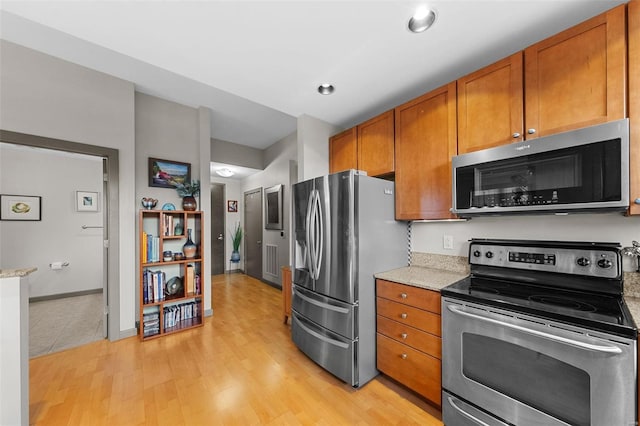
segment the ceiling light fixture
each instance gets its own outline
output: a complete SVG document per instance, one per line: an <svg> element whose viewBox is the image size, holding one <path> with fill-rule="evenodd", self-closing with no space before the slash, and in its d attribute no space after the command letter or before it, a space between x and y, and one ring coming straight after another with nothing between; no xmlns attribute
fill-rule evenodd
<svg viewBox="0 0 640 426"><path fill-rule="evenodd" d="M216 174L223 177L230 177L234 175L234 172L227 168L224 168L216 170Z"/></svg>
<svg viewBox="0 0 640 426"><path fill-rule="evenodd" d="M332 84L326 83L319 85L318 89L317 89L320 94L324 95L328 95L332 94L335 90L335 88Z"/></svg>
<svg viewBox="0 0 640 426"><path fill-rule="evenodd" d="M420 33L425 31L433 25L436 19L436 12L426 6L420 6L413 15L410 19L408 23L408 29L415 33Z"/></svg>

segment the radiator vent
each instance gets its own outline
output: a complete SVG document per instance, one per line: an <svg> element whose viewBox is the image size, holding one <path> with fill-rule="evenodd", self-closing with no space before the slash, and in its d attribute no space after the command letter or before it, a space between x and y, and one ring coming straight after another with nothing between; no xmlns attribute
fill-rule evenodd
<svg viewBox="0 0 640 426"><path fill-rule="evenodd" d="M274 276L278 278L278 255L277 246L270 244L266 244L266 259L265 272Z"/></svg>

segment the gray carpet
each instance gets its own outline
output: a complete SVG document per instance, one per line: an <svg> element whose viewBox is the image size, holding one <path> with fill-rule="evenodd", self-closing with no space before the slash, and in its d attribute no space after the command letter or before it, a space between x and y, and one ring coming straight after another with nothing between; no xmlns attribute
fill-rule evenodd
<svg viewBox="0 0 640 426"><path fill-rule="evenodd" d="M85 295L29 303L29 348L30 358L86 344L103 338L103 293Z"/></svg>

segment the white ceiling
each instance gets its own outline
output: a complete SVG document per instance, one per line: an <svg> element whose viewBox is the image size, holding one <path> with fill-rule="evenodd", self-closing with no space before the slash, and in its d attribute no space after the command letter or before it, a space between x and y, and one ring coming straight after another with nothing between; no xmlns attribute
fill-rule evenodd
<svg viewBox="0 0 640 426"><path fill-rule="evenodd" d="M406 28L406 22L420 1L312 1L308 0L286 1L12 1L0 0L0 37L7 40L134 82L139 91L195 107L204 106L212 109L212 137L258 148L265 148L296 130L296 118L305 114L345 128L351 126L610 8L625 1L568 0L430 1L439 16L433 28L421 34L412 34ZM317 85L329 81L337 88L332 96L323 96L316 92Z"/></svg>

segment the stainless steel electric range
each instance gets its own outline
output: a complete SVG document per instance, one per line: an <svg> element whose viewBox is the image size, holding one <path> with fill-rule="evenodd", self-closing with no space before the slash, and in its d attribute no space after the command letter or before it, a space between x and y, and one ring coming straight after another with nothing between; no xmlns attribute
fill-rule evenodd
<svg viewBox="0 0 640 426"><path fill-rule="evenodd" d="M469 247L470 276L442 290L442 350L443 420L446 426L485 425L591 425L626 426L636 424L637 381L636 377L637 329L623 298L622 262L619 243L603 243L472 239Z"/></svg>

